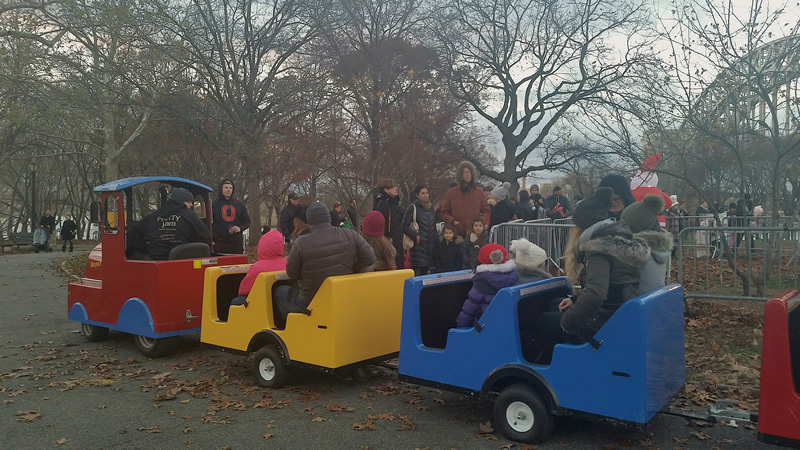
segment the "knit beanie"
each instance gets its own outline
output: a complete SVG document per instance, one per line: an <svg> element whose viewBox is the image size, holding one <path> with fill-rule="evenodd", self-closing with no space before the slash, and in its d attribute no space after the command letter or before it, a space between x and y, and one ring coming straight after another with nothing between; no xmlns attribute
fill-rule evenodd
<svg viewBox="0 0 800 450"><path fill-rule="evenodd" d="M611 208L613 191L610 187L601 187L591 196L581 201L575 209L572 216L574 224L584 230L598 222L609 218L609 209Z"/></svg>
<svg viewBox="0 0 800 450"><path fill-rule="evenodd" d="M546 262L548 257L546 253L543 249L524 238L511 241L510 251L514 253L513 258L518 269L535 268Z"/></svg>
<svg viewBox="0 0 800 450"><path fill-rule="evenodd" d="M501 264L506 262L507 253L505 249L498 244L489 243L483 246L479 251L478 260L481 264Z"/></svg>
<svg viewBox="0 0 800 450"><path fill-rule="evenodd" d="M620 175L614 174L609 174L602 178L601 182L599 183L599 187L607 187L612 189L614 198L621 198L626 206L635 203L635 198L631 192L629 184L626 178Z"/></svg>
<svg viewBox="0 0 800 450"><path fill-rule="evenodd" d="M509 182L504 182L503 184L492 189L491 194L499 201L505 200L508 195L508 191L511 186Z"/></svg>
<svg viewBox="0 0 800 450"><path fill-rule="evenodd" d="M308 225L316 225L326 223L331 223L331 217L330 212L324 204L319 202L310 204L306 212L307 220Z"/></svg>
<svg viewBox="0 0 800 450"><path fill-rule="evenodd" d="M641 202L637 202L630 205L624 209L621 215L620 219L629 226L632 232L636 233L653 229L657 220L657 216L664 210L664 200L660 195L654 194L649 194L644 196Z"/></svg>
<svg viewBox="0 0 800 450"><path fill-rule="evenodd" d="M190 202L194 202L194 197L191 192L184 188L174 188L171 193L170 200L179 203Z"/></svg>
<svg viewBox="0 0 800 450"><path fill-rule="evenodd" d="M529 201L530 197L530 195L528 191L526 190L520 190L518 194L519 196L520 202L525 202Z"/></svg>
<svg viewBox="0 0 800 450"><path fill-rule="evenodd" d="M673 194L674 195L670 195L669 197L673 204L678 204L678 199L677 195Z"/></svg>
<svg viewBox="0 0 800 450"><path fill-rule="evenodd" d="M372 211L367 213L363 221L362 226L362 230L363 234L370 236L383 236L385 227L385 218L380 212L376 211Z"/></svg>

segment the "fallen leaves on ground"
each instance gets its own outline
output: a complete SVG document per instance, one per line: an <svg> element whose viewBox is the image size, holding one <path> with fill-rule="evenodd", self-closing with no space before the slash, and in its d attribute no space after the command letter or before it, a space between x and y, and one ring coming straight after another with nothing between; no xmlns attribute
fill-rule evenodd
<svg viewBox="0 0 800 450"><path fill-rule="evenodd" d="M70 440L65 437L55 441L55 444L58 445L62 445L68 443Z"/></svg>
<svg viewBox="0 0 800 450"><path fill-rule="evenodd" d="M416 430L416 424L409 419L408 416L399 416L399 417L402 422L402 423L398 429L398 431L412 431Z"/></svg>
<svg viewBox="0 0 800 450"><path fill-rule="evenodd" d="M362 424L356 423L352 424L352 429L355 430L375 430L375 426L373 421L372 420L368 420L367 422Z"/></svg>
<svg viewBox="0 0 800 450"><path fill-rule="evenodd" d="M17 417L16 422L27 423L33 422L41 418L41 413L37 411L19 411L16 414Z"/></svg>
<svg viewBox="0 0 800 450"><path fill-rule="evenodd" d="M141 431L149 433L161 433L161 431L158 426L152 426L150 427L141 427L136 430Z"/></svg>
<svg viewBox="0 0 800 450"><path fill-rule="evenodd" d="M491 421L487 421L487 422L479 424L479 428L478 432L473 435L473 437L489 440L496 440L500 439L494 434L494 429Z"/></svg>
<svg viewBox="0 0 800 450"><path fill-rule="evenodd" d="M728 300L718 301L692 301L689 306L694 318L687 318L685 332L686 370L687 385L676 397L674 405L679 409L689 411L697 407L707 407L724 398L738 400L740 409L757 410L760 367L761 340L763 317L763 304Z"/></svg>
<svg viewBox="0 0 800 450"><path fill-rule="evenodd" d="M708 440L712 437L700 431L696 431L689 433L693 436L702 441Z"/></svg>
<svg viewBox="0 0 800 450"><path fill-rule="evenodd" d="M342 405L336 404L323 404L322 407L330 411L335 412L351 412L355 411L355 408L351 407L346 407Z"/></svg>
<svg viewBox="0 0 800 450"><path fill-rule="evenodd" d="M391 413L386 412L388 413L384 413L375 415L368 415L368 418L372 420L383 420L392 421L396 419L396 417Z"/></svg>

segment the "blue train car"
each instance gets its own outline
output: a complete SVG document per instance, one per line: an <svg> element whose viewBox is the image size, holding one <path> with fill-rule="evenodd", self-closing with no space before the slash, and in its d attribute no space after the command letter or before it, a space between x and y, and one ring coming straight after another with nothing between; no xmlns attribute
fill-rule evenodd
<svg viewBox="0 0 800 450"><path fill-rule="evenodd" d="M600 346L559 344L555 347L550 365L538 365L526 360L522 350L521 335L533 328L537 317L553 299L566 296L572 292L566 278L554 278L503 289L497 294L475 328L455 328L455 319L471 286L471 273L453 272L444 276L436 275L411 278L405 281L399 365L399 378L404 381L490 398L497 396L494 411L494 425L512 440L532 443L544 440L553 429L553 416L571 416L641 429L685 384L684 326L681 285L674 284L626 302L594 337Z"/></svg>

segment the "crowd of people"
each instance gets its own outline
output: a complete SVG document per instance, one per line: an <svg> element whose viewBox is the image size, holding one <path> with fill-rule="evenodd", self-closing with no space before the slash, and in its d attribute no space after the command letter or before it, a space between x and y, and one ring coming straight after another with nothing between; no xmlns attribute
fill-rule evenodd
<svg viewBox="0 0 800 450"><path fill-rule="evenodd" d="M257 274L267 271L285 270L291 282L275 291L273 300L284 317L293 312L308 313L311 300L327 277L364 272L412 268L415 275L473 269L472 287L454 324L458 327L473 327L501 288L551 277L546 268L548 252L523 238L512 241L508 249L489 241L491 227L513 220L560 219L571 218L573 223L567 243L565 269L568 277L582 287L579 295L555 300L537 319L532 332L524 337L523 347L526 359L547 364L556 342L591 343L596 332L626 300L664 285L673 238L668 230L663 230L658 217L666 210L664 197L650 193L637 203L624 176L612 174L603 178L593 196L571 202L557 185L547 198L540 194L537 184L513 197L507 182L485 191L477 185L478 171L474 165L465 161L457 167L455 183L446 191L438 211L434 208L429 187L422 183L413 188L411 202L401 207L398 185L393 179L380 179L376 186L371 211L359 222L355 200L336 203L330 208L320 201L301 206L299 195L291 192L280 214L279 229L264 234L258 244L258 261L251 266L232 304L244 304ZM211 231L193 211L194 197L187 189L173 188L166 202L156 211L128 227L128 245L144 253L141 257L156 260L166 259L171 248L186 242L205 242L218 253L244 253L242 234L251 225L245 205L234 197L235 187L231 179L221 181L219 197L213 203L213 225ZM61 230L65 250L76 229L67 220ZM673 199L671 210L684 215L681 204ZM745 198L734 209L751 209ZM44 227L54 227L47 213L42 222Z"/></svg>
<svg viewBox="0 0 800 450"><path fill-rule="evenodd" d="M456 169L457 180L446 192L438 210L434 208L429 189L424 183L414 187L409 205L401 206L398 185L393 179L380 179L377 184L371 210L359 224L355 200L336 203L330 208L320 201L301 206L298 194L290 193L280 214L279 229L264 234L258 244L258 261L251 266L232 304L244 304L258 272L285 270L292 283L277 290L274 299L283 317L292 312L307 312L310 302L327 277L364 272L412 268L415 275L473 269L473 285L454 324L458 327L473 327L501 288L547 278L547 251L524 239L513 240L507 249L489 240L491 227L513 220L560 219L571 218L573 223L567 243L565 269L568 277L582 286L579 296L557 299L538 317L534 331L523 340L524 353L530 361L547 362L556 342L589 343L597 331L626 300L664 285L674 236L680 229L664 229L659 215L686 217L685 205L674 197L665 212L665 197L650 193L637 202L624 176L611 174L604 177L592 197L569 200L558 186L545 198L536 185L512 198L508 182L485 191L477 185L478 171L472 163L462 162ZM213 225L211 231L193 211L195 197L185 188L173 188L166 202L156 211L128 227L127 238L129 247L142 253L139 257L157 260L166 259L170 249L187 242L205 242L218 253L240 254L244 252L242 233L251 225L246 206L234 197L235 187L231 179L221 181L219 197L213 202ZM752 199L746 197L730 207L730 216L739 221L753 214ZM62 238L71 251L76 226L68 217L61 229ZM51 231L55 224L48 210L40 223ZM711 213L705 201L697 209L698 216Z"/></svg>
<svg viewBox="0 0 800 450"><path fill-rule="evenodd" d="M659 195L647 195L641 202L636 202L624 177L615 174L605 177L594 195L573 205L557 186L545 199L533 185L530 191L522 191L516 203L509 201L509 186L506 182L485 193L476 183L477 170L471 163L465 162L457 167L457 180L445 194L438 211L433 208L428 187L422 183L414 188L412 201L405 207L400 206L397 184L391 178L378 181L372 210L364 218L358 234L355 215L341 209L339 202L331 210L318 201L306 207L300 206L296 194L290 194L287 205L281 213L281 232L289 250L285 268L296 287L281 294L277 301L286 303L281 311L304 312L323 279L333 275L410 267L418 275L467 269L473 269L473 285L455 322L458 327L473 326L499 290L505 287L550 277L545 268L548 256L545 250L523 238L512 241L508 249L488 241L491 226L518 218L528 220L539 218L561 219L571 217L575 225L571 230L567 247L566 270L570 278L583 287L576 298L557 299L538 319L534 331L523 343L528 360L546 363L556 342L590 342L594 334L626 300L664 285L667 265L673 242L671 234L660 227L658 216L664 212L664 201Z"/></svg>

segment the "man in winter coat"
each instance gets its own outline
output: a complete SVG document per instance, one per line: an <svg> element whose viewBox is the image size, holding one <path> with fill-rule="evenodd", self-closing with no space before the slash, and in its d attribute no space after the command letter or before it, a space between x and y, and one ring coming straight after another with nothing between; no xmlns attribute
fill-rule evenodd
<svg viewBox="0 0 800 450"><path fill-rule="evenodd" d="M44 228L48 235L48 240L55 227L55 217L51 215L50 209L46 209L44 214L41 218L39 224L40 228Z"/></svg>
<svg viewBox="0 0 800 450"><path fill-rule="evenodd" d="M612 201L612 205L609 211L611 217L619 220L621 214L624 209L636 201L634 196L630 189L630 185L626 178L621 175L615 174L608 174L601 179L598 187L604 187L611 188L613 192Z"/></svg>
<svg viewBox="0 0 800 450"><path fill-rule="evenodd" d="M234 183L229 179L223 179L220 184L220 195L213 203L213 230L214 252L218 254L240 254L244 252L242 232L248 229L250 224L250 219L245 206L242 202L233 198L234 190Z"/></svg>
<svg viewBox="0 0 800 450"><path fill-rule="evenodd" d="M280 212L279 224L280 232L283 234L285 242L288 246L291 240L291 236L294 230L294 220L300 212L299 197L293 192L288 195L287 205Z"/></svg>
<svg viewBox="0 0 800 450"><path fill-rule="evenodd" d="M301 306L307 307L321 285L327 277L372 271L372 267L375 261L375 254L369 244L354 230L332 226L330 212L323 203L315 202L309 206L306 213L308 224L311 228L311 233L297 237L287 260L286 273L293 282L299 280L299 302Z"/></svg>
<svg viewBox="0 0 800 450"><path fill-rule="evenodd" d="M171 249L179 245L196 242L202 242L211 245L212 237L207 227L192 209L194 197L186 188L174 188L167 202L157 210L138 222L132 225L128 232L128 243L139 242L144 242L147 248L147 252L152 260L167 260Z"/></svg>
<svg viewBox="0 0 800 450"><path fill-rule="evenodd" d="M572 214L572 207L568 198L562 195L562 192L560 186L555 186L553 190L553 194L548 197L545 202L545 208L547 211L547 217L553 220L562 219L568 217Z"/></svg>
<svg viewBox="0 0 800 450"><path fill-rule="evenodd" d="M470 230L474 219L479 218L483 219L484 223L489 223L490 217L490 208L487 200L482 190L478 188L476 181L478 173L474 165L467 160L458 165L456 170L458 184L447 191L443 200L441 208L441 217L447 223L453 225L458 236L465 237Z"/></svg>

